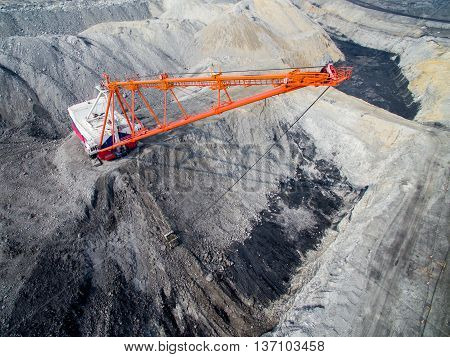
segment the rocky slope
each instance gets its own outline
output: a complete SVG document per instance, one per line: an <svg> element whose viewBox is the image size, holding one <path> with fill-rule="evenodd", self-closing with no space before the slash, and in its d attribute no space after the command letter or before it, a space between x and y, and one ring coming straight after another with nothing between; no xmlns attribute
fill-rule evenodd
<svg viewBox="0 0 450 357"><path fill-rule="evenodd" d="M218 1L120 1L90 2L76 1L1 2L0 25L7 28L0 41L0 145L3 149L0 159L0 333L4 335L260 335L271 330L276 334L377 335L445 334L446 271L441 268L448 245L448 132L408 121L332 89L286 135L282 135L321 93L320 89L307 89L258 103L144 142L133 154L124 159L93 168L75 137L70 135L67 106L91 97L103 71L121 79L127 75L208 70L212 63L225 69L312 65L344 58L327 33L289 0ZM211 104L202 92L179 97L190 111ZM171 251L164 243L163 233L174 229L182 243ZM271 145L273 149L237 185L233 185ZM30 13L43 18L44 27L30 20Z"/></svg>
<svg viewBox="0 0 450 357"><path fill-rule="evenodd" d="M359 6L357 1L334 0L330 1L317 0L311 1L293 1L306 14L319 23L329 32L367 47L390 52L399 56L399 64L403 73L409 81L409 88L415 97L421 104L421 109L416 117L417 120L425 122L437 122L449 126L449 119L447 114L450 106L449 100L448 75L450 71L449 49L450 45L450 18L439 18L438 21L426 20L392 13L392 9L383 5L375 11L371 6L365 7ZM448 12L448 1L437 1L437 6L429 6L430 19L436 14L443 16ZM404 8L409 9L411 5L407 1Z"/></svg>
<svg viewBox="0 0 450 357"><path fill-rule="evenodd" d="M148 1L120 0L112 2L103 0L91 2L81 1L44 1L0 1L0 37L19 36L34 36L56 34L76 34L85 29L100 22L111 21L121 21L143 19L160 14L160 9L156 6L152 6Z"/></svg>
<svg viewBox="0 0 450 357"><path fill-rule="evenodd" d="M311 65L339 60L341 54L324 31L305 17L288 2L282 1L274 5L269 1L245 2L234 5L228 3L206 6L202 2L194 1L186 4L182 13L178 12L177 4L169 1L162 3L156 1L151 7L167 6L160 16L141 21L99 24L79 34L62 35L14 36L4 37L0 42L0 76L6 86L0 95L0 114L4 120L2 127L23 128L28 134L56 138L68 133L66 107L94 95L94 87L101 80L100 76L104 71L114 77L139 74L204 70L210 68L211 64L220 64L223 70L239 68L261 68L295 65ZM304 46L298 47L296 42L277 41L293 32ZM243 41L252 36L252 48L242 48ZM289 24L281 16L282 12L292 13ZM234 26L223 24L223 16ZM220 35L225 32L231 32L228 39ZM270 7L278 11L267 14ZM223 15L216 20L211 14ZM38 121L39 125L33 127L33 121ZM32 120L26 115L31 112L33 116ZM66 33L65 24L60 31ZM188 17L195 12L198 17ZM122 49L120 53L115 52L117 48ZM97 20L103 19L99 13Z"/></svg>
<svg viewBox="0 0 450 357"><path fill-rule="evenodd" d="M448 260L448 226L449 210L448 177L449 171L448 132L424 127L368 105L358 100L349 98L333 90L325 100L317 104L310 115L304 119L302 126L317 145L318 152L326 158L332 158L352 183L368 186L363 197L348 216L324 239L324 248L318 253L312 253L308 264L302 267L292 288L296 293L289 310L273 333L278 336L292 335L363 336L393 336L448 335L445 280L448 275L445 265Z"/></svg>

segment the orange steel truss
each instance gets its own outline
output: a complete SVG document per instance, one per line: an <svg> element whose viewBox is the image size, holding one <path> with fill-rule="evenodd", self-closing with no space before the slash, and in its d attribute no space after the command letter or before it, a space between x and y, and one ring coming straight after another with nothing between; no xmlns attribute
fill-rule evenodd
<svg viewBox="0 0 450 357"><path fill-rule="evenodd" d="M297 89L309 86L335 86L350 78L352 71L351 67L344 67L336 68L332 67L333 72L322 71L316 72L297 69L283 73L275 73L255 75L225 75L219 73L208 76L192 77L170 77L166 74L161 74L158 79L143 80L111 81L108 75L104 75L105 80L102 86L108 91L105 115L102 127L98 153L104 153L125 145L129 146L135 146L137 141L222 113L266 98L293 91ZM205 87L217 92L217 101L213 107L203 112L190 114L186 110L175 94L174 89L182 87ZM163 92L163 117L160 118L142 93L142 89L153 89ZM227 89L231 87L250 87L253 86L269 86L273 87L258 94L234 100L231 97ZM131 134L120 139L114 135L115 126L114 113L115 102L118 104L129 127ZM136 101L139 97L154 121L154 127L150 128L145 127L136 115ZM167 106L169 94L174 99L181 113L181 117L171 121L168 120ZM107 122L111 130L112 138L112 145L102 148ZM124 98L131 97L130 103ZM127 95L121 94L128 91Z"/></svg>

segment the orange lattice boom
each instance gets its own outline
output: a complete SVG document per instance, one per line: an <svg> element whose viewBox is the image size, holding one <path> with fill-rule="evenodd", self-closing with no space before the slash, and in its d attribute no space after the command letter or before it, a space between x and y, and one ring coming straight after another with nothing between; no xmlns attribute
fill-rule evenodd
<svg viewBox="0 0 450 357"><path fill-rule="evenodd" d="M306 71L298 69L283 73L273 73L253 75L225 75L221 73L214 73L209 76L191 77L170 77L166 74L161 74L158 79L117 81L111 81L108 75L104 75L105 80L102 86L107 98L100 135L100 139L95 152L100 159L110 160L119 155L120 150L134 148L138 141L218 114L277 95L290 92L308 86L335 86L351 77L352 68L346 67L336 68L330 64L317 71ZM199 113L188 113L175 93L175 88L204 87L216 92L215 102L211 108ZM143 89L152 89L162 92L163 100L162 117L158 116L143 93ZM270 86L271 88L244 98L232 99L228 89L234 87L254 87L256 86ZM153 121L152 126L143 124L136 114L136 102L140 99ZM180 112L179 117L174 120L168 120L168 96L173 98ZM119 125L115 116L119 116L128 127L125 131L126 135L117 135ZM115 108L120 108L121 114L117 112ZM130 97L130 103L125 99ZM105 142L107 134L109 139Z"/></svg>

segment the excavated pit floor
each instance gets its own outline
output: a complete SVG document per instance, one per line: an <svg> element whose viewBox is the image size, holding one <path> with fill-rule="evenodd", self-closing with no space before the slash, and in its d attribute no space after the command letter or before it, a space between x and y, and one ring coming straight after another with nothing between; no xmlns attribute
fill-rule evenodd
<svg viewBox="0 0 450 357"><path fill-rule="evenodd" d="M332 163L316 158L314 145L302 131L289 139L298 144L300 155L294 177L279 182L275 191L269 193L268 205L257 214L245 240L234 242L218 251L214 235L199 236L192 221L201 207L177 204L181 191L168 191L165 196L157 193L167 188L162 181L157 183L158 191L145 178L161 174L161 168L152 162L162 159L151 154L149 160L143 155L103 174L95 183L95 189L88 204L56 219L55 227L34 231L40 225L46 225L41 212L36 211L31 203L28 207L19 206L23 201L11 202L1 210L4 217L15 211L18 217L3 220L3 250L7 260L2 261L1 271L3 278L15 276L13 285L4 290L3 311L9 305L8 317L2 320L1 335L205 335L259 335L273 328L277 321L272 311L273 303L289 291L290 281L308 251L317 247L325 230L336 225L358 200L362 191L353 187ZM58 170L49 163L48 156L40 152L29 157L34 163L20 185L29 185L37 179L32 173L46 165L49 174ZM67 198L67 192L46 192L47 184L41 184L48 205L52 206ZM162 237L169 229L175 229L182 244L173 249L167 248ZM74 155L81 154L78 143L71 139L65 144ZM302 216L308 217L308 224L299 232L295 220ZM25 232L16 229L27 221L36 227ZM193 190L184 190L184 198L193 194ZM203 192L195 192L200 203ZM195 142L188 145L195 154ZM190 179L196 181L195 173Z"/></svg>

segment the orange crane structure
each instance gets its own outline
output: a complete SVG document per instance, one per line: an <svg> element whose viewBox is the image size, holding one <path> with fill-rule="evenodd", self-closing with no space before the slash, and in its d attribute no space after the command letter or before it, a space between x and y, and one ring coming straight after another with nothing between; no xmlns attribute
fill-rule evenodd
<svg viewBox="0 0 450 357"><path fill-rule="evenodd" d="M335 86L350 78L353 69L346 67L335 68L331 63L317 71L306 71L299 68L286 72L249 75L227 75L220 72L198 77L171 77L167 74L160 74L159 78L118 81L112 81L108 75L104 75L105 80L101 86L99 96L92 106L92 101L85 102L68 108L72 118L72 127L83 142L89 155L105 160L111 160L136 147L138 141L224 112L277 95L287 93L304 87ZM205 87L214 92L215 102L212 106L204 111L196 113L189 113L175 94L175 88ZM239 98L232 98L229 91L232 87L270 87L259 93ZM162 113L158 116L144 94L145 90L155 90L162 93ZM138 100L141 107L148 111L148 116L153 119L150 124L144 125L136 114L136 107ZM168 101L170 97L180 111L177 118L169 118L168 109Z"/></svg>

